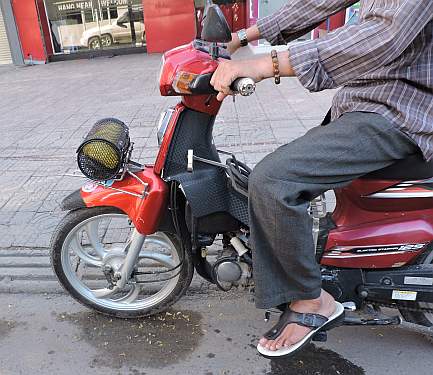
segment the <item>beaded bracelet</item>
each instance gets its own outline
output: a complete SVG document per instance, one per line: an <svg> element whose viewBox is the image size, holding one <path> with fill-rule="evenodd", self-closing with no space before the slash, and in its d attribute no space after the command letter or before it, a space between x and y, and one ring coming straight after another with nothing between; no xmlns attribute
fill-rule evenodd
<svg viewBox="0 0 433 375"><path fill-rule="evenodd" d="M278 54L276 50L272 50L271 53L272 61L274 70L275 84L280 84L281 80L279 65Z"/></svg>

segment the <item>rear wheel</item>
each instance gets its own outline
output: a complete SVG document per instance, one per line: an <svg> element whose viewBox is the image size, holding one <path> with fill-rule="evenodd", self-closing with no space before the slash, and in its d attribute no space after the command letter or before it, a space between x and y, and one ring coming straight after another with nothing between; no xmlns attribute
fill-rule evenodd
<svg viewBox="0 0 433 375"><path fill-rule="evenodd" d="M109 207L98 207L82 209L68 213L57 229L53 237L51 259L53 268L61 284L79 302L101 313L123 318L130 318L153 315L167 309L183 296L191 283L193 272L193 267L190 250L186 248L184 253L177 237L169 233L158 232L146 237L135 271L124 289L107 295L111 280L107 273L107 268L123 264L127 251L127 245L134 228L127 216L117 209Z"/></svg>
<svg viewBox="0 0 433 375"><path fill-rule="evenodd" d="M113 43L113 39L111 35L109 34L102 34L100 38L101 44L103 48L107 48L112 47Z"/></svg>

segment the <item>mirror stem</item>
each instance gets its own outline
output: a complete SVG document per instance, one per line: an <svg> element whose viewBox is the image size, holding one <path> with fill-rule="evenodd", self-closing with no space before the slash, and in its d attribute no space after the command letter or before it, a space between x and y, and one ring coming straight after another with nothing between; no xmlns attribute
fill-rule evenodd
<svg viewBox="0 0 433 375"><path fill-rule="evenodd" d="M219 48L217 43L211 43L210 50L209 48L210 54L213 60L216 60L219 56Z"/></svg>

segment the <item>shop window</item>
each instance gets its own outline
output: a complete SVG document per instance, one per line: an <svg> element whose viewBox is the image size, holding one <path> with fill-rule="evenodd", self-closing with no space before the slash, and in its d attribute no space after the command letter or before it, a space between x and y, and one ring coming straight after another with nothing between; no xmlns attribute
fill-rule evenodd
<svg viewBox="0 0 433 375"><path fill-rule="evenodd" d="M71 53L91 49L95 50L109 48L116 48L136 46L141 46L145 44L145 32L142 0L93 0L89 1L79 0L44 0L53 42L53 50L57 53Z"/></svg>

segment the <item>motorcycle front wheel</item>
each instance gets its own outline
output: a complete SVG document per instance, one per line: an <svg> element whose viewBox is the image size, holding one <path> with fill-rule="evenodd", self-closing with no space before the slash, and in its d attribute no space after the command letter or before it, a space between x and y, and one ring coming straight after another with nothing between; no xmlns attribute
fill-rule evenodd
<svg viewBox="0 0 433 375"><path fill-rule="evenodd" d="M186 246L182 247L176 235L170 233L158 232L146 237L134 271L123 290L113 290L113 281L107 269L123 264L134 227L128 217L121 211L111 207L94 207L69 212L57 227L52 239L51 250L51 261L53 269L60 282L67 292L79 302L101 313L121 318L133 318L153 315L166 310L185 294L191 282L194 271L190 249Z"/></svg>

